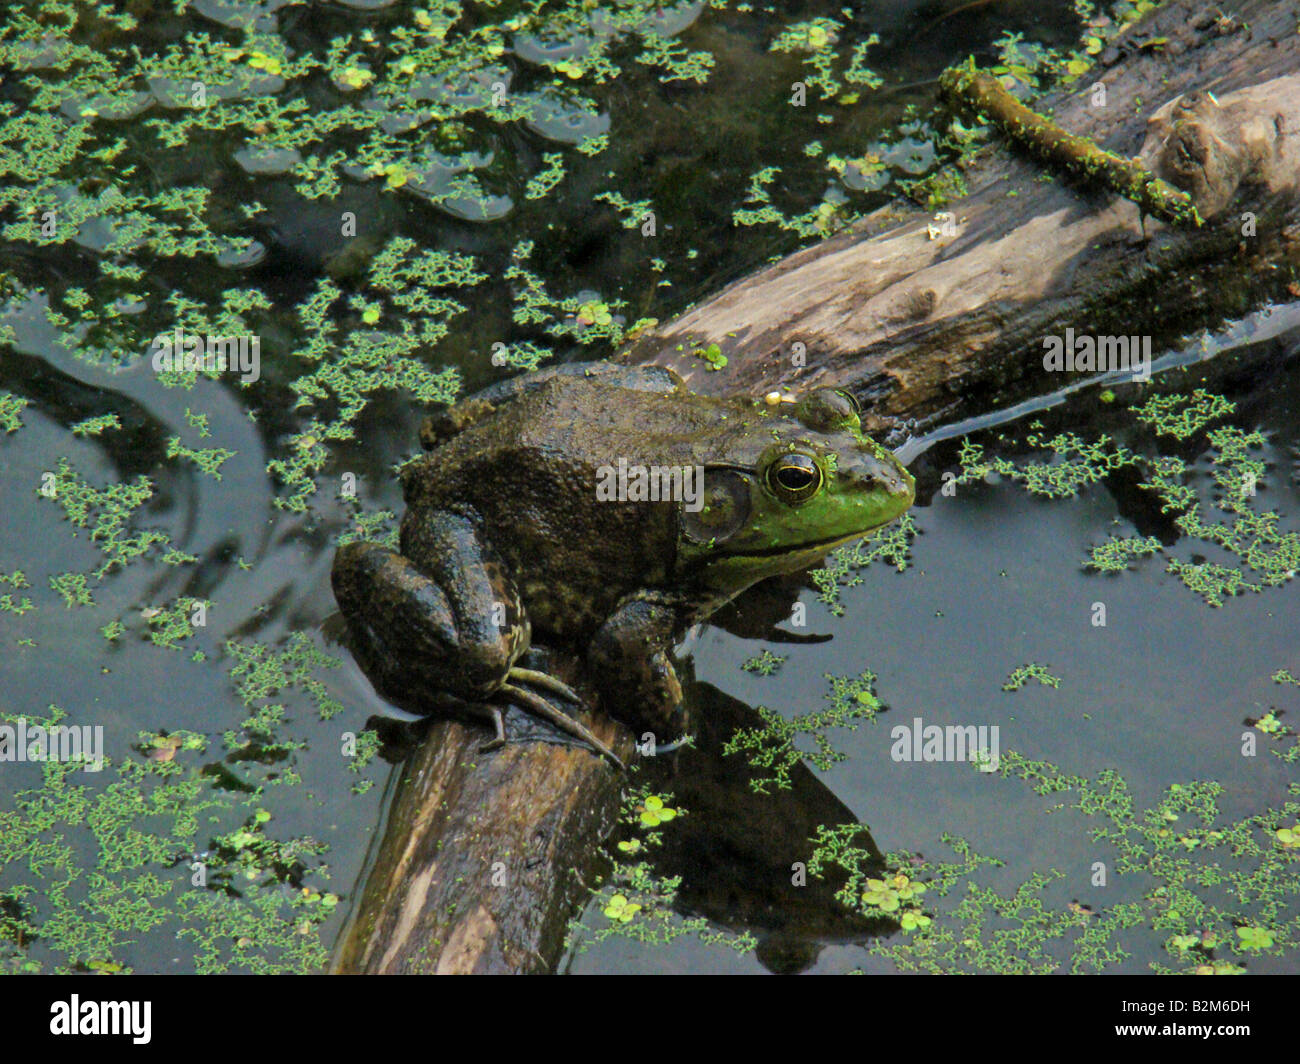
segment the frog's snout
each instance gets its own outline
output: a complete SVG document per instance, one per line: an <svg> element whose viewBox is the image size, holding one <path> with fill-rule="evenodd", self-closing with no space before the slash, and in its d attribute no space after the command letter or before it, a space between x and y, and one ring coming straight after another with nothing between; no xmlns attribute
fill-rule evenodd
<svg viewBox="0 0 1300 1064"><path fill-rule="evenodd" d="M887 451L882 455L864 450L854 455L847 463L842 463L838 472L849 480L853 488L894 499L901 503L903 508L909 507L915 496L915 481L909 472Z"/></svg>
<svg viewBox="0 0 1300 1064"><path fill-rule="evenodd" d="M906 505L910 506L915 498L915 480L909 472L899 464L895 472L890 474L887 484L889 492L895 497L906 500Z"/></svg>

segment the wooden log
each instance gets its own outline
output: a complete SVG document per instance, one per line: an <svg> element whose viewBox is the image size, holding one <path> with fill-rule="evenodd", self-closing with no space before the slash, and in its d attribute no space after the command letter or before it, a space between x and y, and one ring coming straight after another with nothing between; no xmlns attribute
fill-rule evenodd
<svg viewBox="0 0 1300 1064"><path fill-rule="evenodd" d="M1066 381L1042 370L1042 338L1072 325L1078 332L1151 335L1156 343L1248 309L1280 291L1300 253L1300 3L1247 2L1227 21L1214 5L1179 1L1163 6L1120 39L1111 63L1076 91L1047 101L1059 123L1120 155L1137 154L1165 180L1191 194L1205 225L1169 228L1108 189L1064 183L998 142L983 150L965 175L970 196L953 205L957 233L930 238L931 215L891 205L845 232L755 273L633 343L620 358L672 365L701 393L754 393L832 383L853 389L878 425L909 417L932 423L986 407L994 393L1004 402L1061 387ZM343 973L549 971L559 959L564 931L599 859L599 845L616 820L623 779L592 752L538 741L480 755L481 729L439 721L403 769L376 859L336 951L334 969ZM587 723L625 759L633 752L627 731L600 716ZM690 352L715 342L729 358L725 370L712 371ZM571 658L556 670L579 683L579 664ZM1254 236L1244 235L1240 214L1255 213ZM806 365L790 360L796 343L806 347ZM1097 83L1105 87L1105 106L1092 106ZM1214 97L1180 97L1195 90L1211 90Z"/></svg>
<svg viewBox="0 0 1300 1064"><path fill-rule="evenodd" d="M997 140L977 155L963 176L970 194L947 207L956 225L945 234L929 212L890 205L839 234L742 279L666 325L638 338L620 357L674 367L697 392L730 394L831 385L848 388L874 413L876 428L895 419L954 420L986 403L994 393L1008 403L1061 388L1062 377L1042 371L1043 338L1071 325L1079 334L1149 334L1156 346L1282 294L1283 264L1300 262L1300 45L1296 3L1247 3L1232 21L1221 21L1212 6L1177 1L1166 5L1121 38L1122 61L1043 103L1059 124L1123 156L1135 153L1160 177L1189 193L1207 222L1198 228L1168 226L1104 186L1053 173ZM716 343L728 362L720 371L693 353ZM1254 235L1244 235L1241 214L1255 213ZM1139 43L1162 38L1160 50Z"/></svg>
<svg viewBox="0 0 1300 1064"><path fill-rule="evenodd" d="M543 742L510 742L503 750L478 752L489 735L483 727L452 721L436 721L405 764L390 807L378 853L334 957L335 972L452 974L525 973L552 971L560 956L568 921L590 887L599 843L613 828L625 777L586 749ZM634 750L628 731L602 715L583 720L625 760ZM526 723L512 712L507 724L517 739Z"/></svg>

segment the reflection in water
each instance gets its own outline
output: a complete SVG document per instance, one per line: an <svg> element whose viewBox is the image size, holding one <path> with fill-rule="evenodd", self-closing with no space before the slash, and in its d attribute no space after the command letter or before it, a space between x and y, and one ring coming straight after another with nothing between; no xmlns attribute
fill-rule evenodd
<svg viewBox="0 0 1300 1064"><path fill-rule="evenodd" d="M764 726L756 710L706 683L693 683L685 693L696 719L696 744L646 762L650 779L690 813L659 834L662 844L647 851L657 875L683 877L676 905L684 915L700 915L731 931L749 931L758 937L757 959L772 973L794 973L811 967L826 944L859 943L897 931L897 925L886 919L868 919L847 908L834 897L844 877L808 878L805 887L790 889L798 862L807 862L818 826L851 823L858 819L802 761L790 773L791 789L756 795L748 783L753 770L741 756L723 757L722 746L738 729ZM879 859L880 853L864 825L856 843Z"/></svg>

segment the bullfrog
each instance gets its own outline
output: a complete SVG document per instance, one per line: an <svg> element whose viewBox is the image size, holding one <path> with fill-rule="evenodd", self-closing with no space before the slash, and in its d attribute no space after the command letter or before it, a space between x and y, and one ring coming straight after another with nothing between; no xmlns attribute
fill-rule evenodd
<svg viewBox="0 0 1300 1064"><path fill-rule="evenodd" d="M835 548L899 517L914 500L914 480L892 454L862 434L857 404L848 393L823 387L783 402L699 396L668 368L580 362L529 373L490 388L429 417L419 432L425 452L400 471L405 502L398 550L359 541L338 548L331 582L358 658L382 692L491 722L496 733L484 750L505 743L503 708L512 704L546 719L617 762L615 754L553 701L581 702L576 692L544 670L523 667L531 642L582 649L608 713L634 726L671 727L683 698L670 653L684 631L763 578L805 569Z"/></svg>

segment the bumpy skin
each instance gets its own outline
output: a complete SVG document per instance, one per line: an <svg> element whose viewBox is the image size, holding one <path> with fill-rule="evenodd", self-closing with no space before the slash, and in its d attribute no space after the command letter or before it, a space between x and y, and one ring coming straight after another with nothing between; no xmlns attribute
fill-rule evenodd
<svg viewBox="0 0 1300 1064"><path fill-rule="evenodd" d="M899 516L913 501L913 481L892 456L861 435L855 409L838 393L820 392L776 413L755 402L694 396L671 371L590 364L527 375L482 393L429 419L420 436L430 452L402 470L406 507L398 554L370 543L341 547L332 571L336 595L368 672L389 692L484 714L532 639L586 648L610 713L637 727L672 728L682 695L668 654L678 634L762 578L810 566L833 548ZM615 467L622 458L632 467L703 466L706 509L688 514L680 501L601 501L596 492L602 468ZM767 471L792 453L816 465L822 488L807 499L786 499Z"/></svg>

